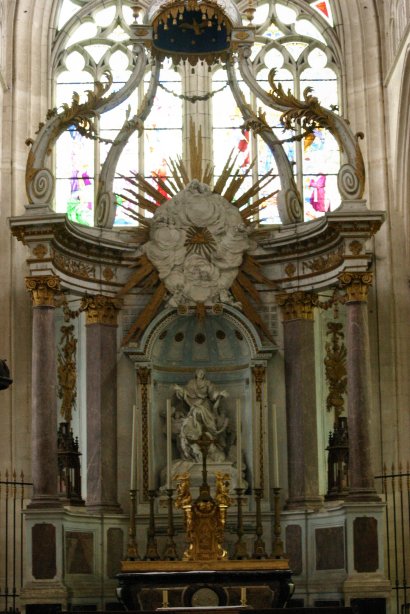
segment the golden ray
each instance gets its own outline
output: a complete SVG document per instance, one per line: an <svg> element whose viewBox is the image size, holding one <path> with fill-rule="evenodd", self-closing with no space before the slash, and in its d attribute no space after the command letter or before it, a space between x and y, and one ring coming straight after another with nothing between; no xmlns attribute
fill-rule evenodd
<svg viewBox="0 0 410 614"><path fill-rule="evenodd" d="M234 199L235 195L242 184L249 175L252 169L256 163L256 158L250 164L247 169L245 173L241 173L239 168L237 169L231 181L226 190L222 195L224 198L230 202Z"/></svg>
<svg viewBox="0 0 410 614"><path fill-rule="evenodd" d="M245 254L241 268L242 271L252 278L257 282L272 288L277 289L277 283L267 278L261 271L260 265L253 257L248 254Z"/></svg>
<svg viewBox="0 0 410 614"><path fill-rule="evenodd" d="M239 151L234 157L234 154L234 149L232 149L224 166L222 172L214 186L213 192L217 194L221 194L232 171L235 166L237 159L239 155ZM234 159L232 160L233 155Z"/></svg>
<svg viewBox="0 0 410 614"><path fill-rule="evenodd" d="M122 341L122 345L125 345L132 339L138 340L158 311L165 297L167 291L163 282L161 282L159 286L156 288L150 301L141 312L130 329L128 333Z"/></svg>
<svg viewBox="0 0 410 614"><path fill-rule="evenodd" d="M274 341L269 330L261 318L256 310L249 301L245 292L237 280L235 280L232 285L230 289L235 299L241 303L243 312L248 319L258 328L262 331L265 336L274 344Z"/></svg>
<svg viewBox="0 0 410 614"><path fill-rule="evenodd" d="M125 284L117 294L118 299L123 296L129 292L132 288L140 284L146 277L155 273L158 282L159 279L158 274L155 268L145 254L141 255L136 262L137 269L130 277Z"/></svg>

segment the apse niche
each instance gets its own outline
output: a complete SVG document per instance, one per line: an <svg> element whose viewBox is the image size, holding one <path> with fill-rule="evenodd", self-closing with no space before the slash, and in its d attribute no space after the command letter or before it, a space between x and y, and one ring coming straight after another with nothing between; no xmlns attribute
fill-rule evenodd
<svg viewBox="0 0 410 614"><path fill-rule="evenodd" d="M171 478L188 470L194 485L199 486L201 478L201 458L196 445L191 441L199 435L199 424L205 422L215 442L211 447L208 458L209 477L212 484L216 470L230 473L233 487L237 480L237 437L238 423L243 433L252 433L252 398L250 382L250 370L253 351L251 334L238 319L228 313L200 319L195 315L177 316L162 328L153 344L151 357L153 378L152 433L163 434L152 443L158 452L153 460L154 487L165 487L167 479L167 465L171 462ZM247 485L251 479L253 450L252 437L248 437L243 452L241 478ZM196 395L211 398L208 414L190 422L187 418L188 413L193 414L192 405L197 402ZM172 459L162 460L167 458L167 433L170 428L172 432ZM167 400L172 415L167 421Z"/></svg>

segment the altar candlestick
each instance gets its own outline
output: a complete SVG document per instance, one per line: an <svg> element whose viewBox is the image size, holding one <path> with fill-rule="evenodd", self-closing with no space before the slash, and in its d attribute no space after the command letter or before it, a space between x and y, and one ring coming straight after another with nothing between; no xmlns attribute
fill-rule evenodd
<svg viewBox="0 0 410 614"><path fill-rule="evenodd" d="M241 422L241 403L240 399L236 399L236 437L237 459L237 488L242 488L242 445Z"/></svg>
<svg viewBox="0 0 410 614"><path fill-rule="evenodd" d="M172 415L171 400L167 398L166 413L166 425L167 447L167 477L166 488L171 490L172 486L171 474L172 468Z"/></svg>
<svg viewBox="0 0 410 614"><path fill-rule="evenodd" d="M132 429L131 452L131 471L130 486L130 490L136 490L137 482L137 475L136 471L137 467L137 460L136 456L137 448L137 406L135 405L133 406L132 421Z"/></svg>
<svg viewBox="0 0 410 614"><path fill-rule="evenodd" d="M278 445L277 422L277 413L275 404L273 404L272 409L273 436L274 458L274 487L279 489L279 454Z"/></svg>

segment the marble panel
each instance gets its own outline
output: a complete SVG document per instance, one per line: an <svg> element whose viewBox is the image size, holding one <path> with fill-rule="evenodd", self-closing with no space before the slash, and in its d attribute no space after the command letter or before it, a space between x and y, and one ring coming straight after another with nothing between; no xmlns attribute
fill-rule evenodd
<svg viewBox="0 0 410 614"><path fill-rule="evenodd" d="M56 575L56 529L54 525L47 523L36 524L32 528L32 571L33 577L37 580L53 579Z"/></svg>

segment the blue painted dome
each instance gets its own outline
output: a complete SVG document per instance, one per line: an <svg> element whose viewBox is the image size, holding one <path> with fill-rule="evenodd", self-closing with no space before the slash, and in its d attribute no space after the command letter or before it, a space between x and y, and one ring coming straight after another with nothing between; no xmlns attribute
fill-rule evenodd
<svg viewBox="0 0 410 614"><path fill-rule="evenodd" d="M243 334L235 324L222 315L208 316L204 320L200 320L194 315L180 317L170 323L160 334L153 348L152 359L154 364L159 367L205 367L217 364L222 367L244 366L250 362L250 349L247 341Z"/></svg>

